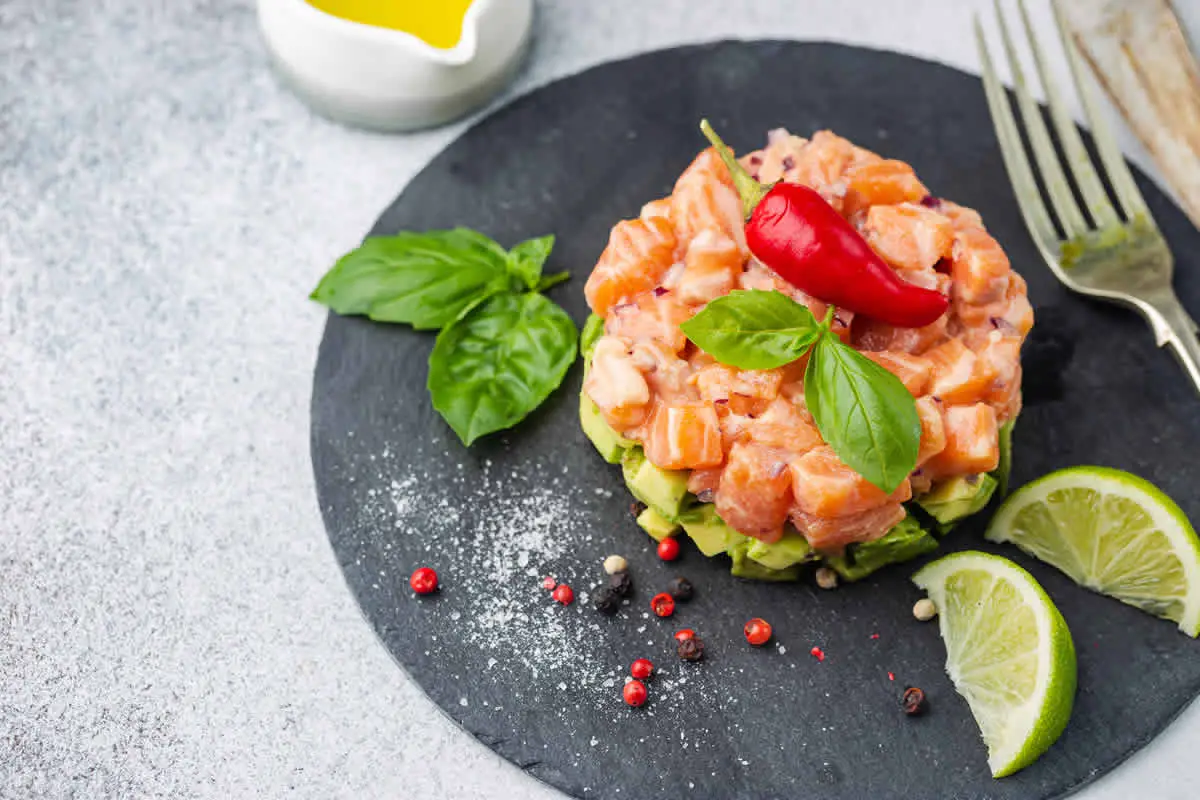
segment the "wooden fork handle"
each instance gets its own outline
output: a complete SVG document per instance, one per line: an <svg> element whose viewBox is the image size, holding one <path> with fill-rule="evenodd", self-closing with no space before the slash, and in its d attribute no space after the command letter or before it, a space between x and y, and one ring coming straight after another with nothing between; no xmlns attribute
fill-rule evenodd
<svg viewBox="0 0 1200 800"><path fill-rule="evenodd" d="M1169 346L1191 379L1197 390L1200 391L1200 340L1196 333L1200 329L1177 299L1173 296L1163 299L1144 309L1154 329L1159 346Z"/></svg>

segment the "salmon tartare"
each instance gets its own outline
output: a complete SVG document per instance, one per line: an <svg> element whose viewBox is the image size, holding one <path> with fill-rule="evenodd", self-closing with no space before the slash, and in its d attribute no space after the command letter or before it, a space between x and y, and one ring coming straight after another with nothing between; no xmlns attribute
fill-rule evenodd
<svg viewBox="0 0 1200 800"><path fill-rule="evenodd" d="M931 324L916 328L896 327L841 307L831 310L829 333L897 377L913 398L921 426L916 466L894 491L885 492L847 465L821 435L806 404L803 378L808 355L775 369L741 369L721 362L689 340L680 326L717 299L739 290L778 291L822 319L830 309L757 259L747 245L745 214L730 172L714 147L701 152L679 178L670 196L647 203L637 218L617 223L584 288L592 313L582 343L587 366L581 401L583 427L607 461L622 464L631 491L646 507L638 521L656 540L686 532L706 555L729 554L736 574L759 579L795 579L799 565L821 561L852 581L884 565L929 552L952 524L984 507L1006 471L1009 432L1021 406L1021 347L1034 322L1025 284L975 211L930 194L909 164L878 155L826 130L807 139L779 130L769 133L767 145L737 160L758 182L800 184L816 191L905 283L942 293L948 309Z"/></svg>

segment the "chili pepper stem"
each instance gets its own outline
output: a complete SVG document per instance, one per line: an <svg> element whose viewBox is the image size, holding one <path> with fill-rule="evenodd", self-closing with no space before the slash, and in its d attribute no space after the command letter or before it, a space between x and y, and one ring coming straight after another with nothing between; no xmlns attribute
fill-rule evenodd
<svg viewBox="0 0 1200 800"><path fill-rule="evenodd" d="M754 209L771 188L754 179L737 161L732 150L726 145L707 120L703 119L700 123L700 129L713 146L729 171L735 188L741 199L745 218L749 219Z"/></svg>

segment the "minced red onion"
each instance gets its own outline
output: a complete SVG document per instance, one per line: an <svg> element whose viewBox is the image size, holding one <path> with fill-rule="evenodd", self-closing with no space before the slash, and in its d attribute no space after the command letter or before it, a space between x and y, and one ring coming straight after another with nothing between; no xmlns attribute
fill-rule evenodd
<svg viewBox="0 0 1200 800"><path fill-rule="evenodd" d="M781 461L773 464L768 471L768 477L773 479L779 477L787 468L787 463Z"/></svg>
<svg viewBox="0 0 1200 800"><path fill-rule="evenodd" d="M1017 329L1007 319L1000 317L991 317L990 321L994 328L1007 335L1014 335L1018 333Z"/></svg>
<svg viewBox="0 0 1200 800"><path fill-rule="evenodd" d="M792 170L795 166L795 160L790 154L782 159L781 165L784 171L788 171Z"/></svg>
<svg viewBox="0 0 1200 800"><path fill-rule="evenodd" d="M696 494L697 500L703 503L709 503L713 501L714 497L714 491L711 489L704 489Z"/></svg>

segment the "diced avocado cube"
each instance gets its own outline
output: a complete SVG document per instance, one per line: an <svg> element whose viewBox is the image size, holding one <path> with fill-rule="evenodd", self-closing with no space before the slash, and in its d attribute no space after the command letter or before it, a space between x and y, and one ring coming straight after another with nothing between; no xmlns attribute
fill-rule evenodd
<svg viewBox="0 0 1200 800"><path fill-rule="evenodd" d="M688 496L687 486L688 472L664 470L648 461L639 446L625 451L621 461L624 478L631 493L635 498L655 510L666 519L672 521L677 521L684 509Z"/></svg>
<svg viewBox="0 0 1200 800"><path fill-rule="evenodd" d="M581 392L579 413L582 429L604 459L611 464L620 463L623 455L627 449L634 446L635 442L622 437L606 422L597 406L586 394Z"/></svg>
<svg viewBox="0 0 1200 800"><path fill-rule="evenodd" d="M716 514L714 504L708 503L689 510L679 518L684 529L700 551L708 558L727 551L737 545L746 541L747 537L733 529Z"/></svg>
<svg viewBox="0 0 1200 800"><path fill-rule="evenodd" d="M989 474L959 477L946 481L918 500L919 505L940 524L945 525L959 521L982 510L990 500L998 485L997 480Z"/></svg>
<svg viewBox="0 0 1200 800"><path fill-rule="evenodd" d="M995 478L998 484L998 489L1001 499L1007 495L1012 465L1013 430L1016 421L1015 417L1002 425L999 431L999 462L996 470L989 474Z"/></svg>
<svg viewBox="0 0 1200 800"><path fill-rule="evenodd" d="M747 550L747 556L768 569L781 570L791 566L816 559L816 554L803 536L797 531L789 526L785 530L783 537L775 543L769 543L752 539Z"/></svg>
<svg viewBox="0 0 1200 800"><path fill-rule="evenodd" d="M676 534L680 529L680 525L665 518L651 507L647 506L637 517L637 523L647 534L657 541L661 541Z"/></svg>
<svg viewBox="0 0 1200 800"><path fill-rule="evenodd" d="M749 557L748 552L752 545L748 542L744 541L735 545L728 551L732 561L731 574L740 578L752 580L781 582L786 581L795 581L799 579L800 567L794 564L782 569L775 569L769 568Z"/></svg>
<svg viewBox="0 0 1200 800"><path fill-rule="evenodd" d="M826 557L824 561L846 581L858 581L886 565L908 561L937 549L938 541L910 517L901 521L878 540L848 546L845 555L838 557Z"/></svg>
<svg viewBox="0 0 1200 800"><path fill-rule="evenodd" d="M588 318L581 332L579 346L580 351L585 361L590 361L593 350L597 341L604 333L604 318L593 313Z"/></svg>

